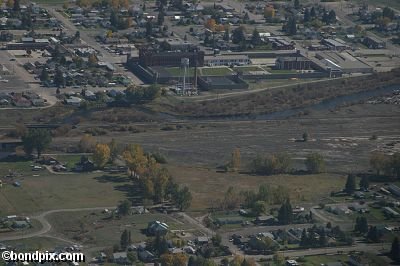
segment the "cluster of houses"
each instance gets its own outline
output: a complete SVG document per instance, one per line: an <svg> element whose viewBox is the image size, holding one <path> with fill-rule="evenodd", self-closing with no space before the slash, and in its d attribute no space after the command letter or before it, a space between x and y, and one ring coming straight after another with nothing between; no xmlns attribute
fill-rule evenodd
<svg viewBox="0 0 400 266"><path fill-rule="evenodd" d="M22 217L14 215L10 215L2 218L0 218L0 232L6 232L20 230L24 230L29 228L33 226L32 225L29 217Z"/></svg>
<svg viewBox="0 0 400 266"><path fill-rule="evenodd" d="M22 16L16 16L13 12L13 7L6 5L0 5L0 30L5 29L29 29L31 26L37 29L42 28L48 28L59 27L60 23L57 19L52 17L48 14L47 10L41 7L32 1L27 4L19 4L19 11ZM31 24L33 25L26 25Z"/></svg>
<svg viewBox="0 0 400 266"><path fill-rule="evenodd" d="M44 106L47 104L47 100L43 98L38 94L34 92L29 91L25 91L27 92L17 93L13 92L9 93L0 92L0 108L3 107L12 107L10 106L19 107L33 107L31 106L37 107Z"/></svg>

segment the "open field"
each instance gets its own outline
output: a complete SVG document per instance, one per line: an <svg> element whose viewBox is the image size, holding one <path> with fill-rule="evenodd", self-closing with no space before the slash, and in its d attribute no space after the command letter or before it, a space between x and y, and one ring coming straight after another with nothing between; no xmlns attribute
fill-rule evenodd
<svg viewBox="0 0 400 266"><path fill-rule="evenodd" d="M345 181L345 176L330 174L306 175L285 175L263 176L255 176L246 174L232 173L218 173L213 169L189 167L181 167L170 166L168 168L177 181L188 186L192 192L193 196L191 209L194 211L201 210L214 205L217 201L222 199L229 186L233 186L237 191L242 190L256 190L262 184L269 185L275 187L281 185L287 188L291 196L291 200L294 204L306 201L317 201L331 192L342 188Z"/></svg>
<svg viewBox="0 0 400 266"><path fill-rule="evenodd" d="M157 220L168 224L171 230L179 229L180 230L192 229L190 226L176 219L166 215L160 214L142 214L130 215L119 218L112 218L110 214L105 214L99 211L94 211L90 212L86 211L81 211L77 212L59 213L53 214L48 217L49 222L53 225L53 230L59 235L79 242L86 246L89 245L93 245L102 247L107 246L111 247L115 244L119 243L121 233L126 229L130 231L133 243L137 243L146 240L146 236L142 231L146 229L149 222Z"/></svg>
<svg viewBox="0 0 400 266"><path fill-rule="evenodd" d="M304 257L304 263L302 260L301 265L308 266L314 266L327 265L328 263L339 262L343 263L346 265L349 258L349 255L345 255L333 254L331 255L326 255L308 256ZM367 253L360 255L367 259L370 264L370 265L383 266L387 265L391 262L387 258Z"/></svg>
<svg viewBox="0 0 400 266"><path fill-rule="evenodd" d="M53 238L45 237L35 237L33 238L23 239L12 241L5 241L4 244L13 246L14 247L19 251L30 251L34 250L45 251L49 251L55 248L56 247L63 247L69 245L68 243Z"/></svg>
<svg viewBox="0 0 400 266"><path fill-rule="evenodd" d="M130 183L126 176L110 175L99 173L67 174L50 174L45 170L37 172L28 171L24 172L19 171L22 175L14 179L21 183L21 187L15 187L10 184L3 185L0 191L0 207L2 215L9 214L15 214L26 215L42 211L48 210L68 208L96 207L107 206L116 206L119 201L127 197L126 185Z"/></svg>

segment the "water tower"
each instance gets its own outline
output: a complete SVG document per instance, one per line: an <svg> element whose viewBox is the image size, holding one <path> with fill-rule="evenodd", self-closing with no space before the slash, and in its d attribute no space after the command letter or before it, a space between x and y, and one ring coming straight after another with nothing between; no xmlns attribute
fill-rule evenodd
<svg viewBox="0 0 400 266"><path fill-rule="evenodd" d="M187 82L188 75L188 71L190 63L189 58L182 58L181 61L182 85L182 94L184 95L186 94L187 86L186 82Z"/></svg>

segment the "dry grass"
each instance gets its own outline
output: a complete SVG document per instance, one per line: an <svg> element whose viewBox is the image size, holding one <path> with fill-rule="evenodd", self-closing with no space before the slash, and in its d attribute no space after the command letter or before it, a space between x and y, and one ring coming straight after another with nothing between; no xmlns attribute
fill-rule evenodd
<svg viewBox="0 0 400 266"><path fill-rule="evenodd" d="M9 214L17 214L26 215L47 210L69 208L95 207L110 206L116 206L120 200L126 199L127 195L123 188L129 181L125 176L121 177L117 176L105 176L101 173L69 174L50 174L45 170L40 172L23 172L21 177L15 178L21 183L21 187L15 187L10 184L3 185L0 191L0 209L2 215ZM40 176L32 176L37 174Z"/></svg>
<svg viewBox="0 0 400 266"><path fill-rule="evenodd" d="M191 100L183 101L178 105L171 103L162 103L162 108L166 112L193 117L212 117L225 116L246 115L263 113L267 113L314 104L337 96L346 95L362 91L372 90L379 87L397 84L400 82L400 70L399 69L386 73L373 74L368 76L355 77L346 79L338 79L318 82L310 84L296 85L283 88L277 88L245 95L240 95L212 100L194 102ZM161 108L155 108L157 111Z"/></svg>
<svg viewBox="0 0 400 266"><path fill-rule="evenodd" d="M331 191L336 191L344 186L345 181L345 177L340 175L332 174L302 175L285 175L263 176L255 176L246 174L230 173L218 173L213 169L179 166L173 166L169 165L168 167L171 173L179 184L187 185L192 192L193 197L191 211L201 211L209 207L218 199L222 199L229 186L232 186L238 190L258 189L261 184L267 184L273 186L277 186L281 185L288 188L291 196L292 203L309 201L313 201L317 202L322 197L328 196Z"/></svg>

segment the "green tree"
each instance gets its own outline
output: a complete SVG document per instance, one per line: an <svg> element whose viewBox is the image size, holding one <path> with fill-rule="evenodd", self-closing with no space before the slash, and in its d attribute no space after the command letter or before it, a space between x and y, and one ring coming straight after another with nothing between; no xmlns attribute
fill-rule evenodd
<svg viewBox="0 0 400 266"><path fill-rule="evenodd" d="M187 186L185 186L185 187L179 190L175 198L175 200L176 204L181 211L185 210L190 207L191 202L192 198L191 192Z"/></svg>
<svg viewBox="0 0 400 266"><path fill-rule="evenodd" d="M163 25L164 21L164 13L162 9L160 9L157 19L158 24L159 26Z"/></svg>
<svg viewBox="0 0 400 266"><path fill-rule="evenodd" d="M58 67L56 70L56 73L54 77L54 84L58 87L64 87L65 85L65 81L64 74Z"/></svg>
<svg viewBox="0 0 400 266"><path fill-rule="evenodd" d="M295 0L294 3L294 8L296 9L300 9L300 1L299 0Z"/></svg>
<svg viewBox="0 0 400 266"><path fill-rule="evenodd" d="M224 41L229 42L230 40L230 34L229 27L226 27L225 30L223 38Z"/></svg>
<svg viewBox="0 0 400 266"><path fill-rule="evenodd" d="M386 169L388 162L387 158L383 153L379 152L375 152L371 154L370 161L370 165L376 172L376 173L378 176Z"/></svg>
<svg viewBox="0 0 400 266"><path fill-rule="evenodd" d="M317 153L312 153L308 155L305 161L305 164L308 172L315 174L316 173L320 173L324 171L325 171L325 162L323 156Z"/></svg>
<svg viewBox="0 0 400 266"><path fill-rule="evenodd" d="M22 139L24 150L29 155L36 149L37 153L37 157L39 158L43 150L45 150L50 144L52 140L51 134L49 130L45 129L35 128L31 128L33 129L29 129L27 133L22 137Z"/></svg>
<svg viewBox="0 0 400 266"><path fill-rule="evenodd" d="M345 189L344 189L348 194L352 194L356 189L356 176L354 174L350 174L347 176L347 180L345 185Z"/></svg>
<svg viewBox="0 0 400 266"><path fill-rule="evenodd" d="M310 11L307 7L304 12L304 16L303 19L304 23L306 23L310 21L311 19Z"/></svg>
<svg viewBox="0 0 400 266"><path fill-rule="evenodd" d="M391 156L390 165L392 171L395 177L400 178L400 154L398 151Z"/></svg>
<svg viewBox="0 0 400 266"><path fill-rule="evenodd" d="M363 233L367 233L369 228L368 222L366 217L362 216L356 218L355 231L358 232Z"/></svg>
<svg viewBox="0 0 400 266"><path fill-rule="evenodd" d="M264 201L256 201L253 206L252 209L252 213L257 216L258 216L266 212L266 206Z"/></svg>
<svg viewBox="0 0 400 266"><path fill-rule="evenodd" d="M315 7L312 7L310 11L310 17L311 19L315 19L317 15L316 14Z"/></svg>
<svg viewBox="0 0 400 266"><path fill-rule="evenodd" d="M20 10L20 1L18 0L14 0L13 9L14 12L19 12Z"/></svg>
<svg viewBox="0 0 400 266"><path fill-rule="evenodd" d="M128 246L129 244L130 246L129 240L130 242L129 235L130 233L125 229L122 233L120 239L120 246L122 250L125 250Z"/></svg>
<svg viewBox="0 0 400 266"><path fill-rule="evenodd" d="M361 189L368 190L369 188L369 180L368 176L362 176L362 177L360 181L359 185Z"/></svg>
<svg viewBox="0 0 400 266"><path fill-rule="evenodd" d="M131 206L131 202L127 200L122 201L117 207L118 213L119 214L123 216L125 216L129 214Z"/></svg>
<svg viewBox="0 0 400 266"><path fill-rule="evenodd" d="M302 136L304 142L307 142L309 137L307 132L304 132Z"/></svg>
<svg viewBox="0 0 400 266"><path fill-rule="evenodd" d="M381 232L380 232L376 226L371 226L369 229L367 236L367 239L372 242L379 242L382 236Z"/></svg>
<svg viewBox="0 0 400 266"><path fill-rule="evenodd" d="M145 26L146 30L146 35L148 38L152 36L153 30L153 26L151 20L147 21Z"/></svg>
<svg viewBox="0 0 400 266"><path fill-rule="evenodd" d="M284 203L281 206L278 212L278 219L279 223L285 225L289 224L293 222L293 212L291 204L289 199L286 199Z"/></svg>
<svg viewBox="0 0 400 266"><path fill-rule="evenodd" d="M49 75L47 71L46 67L43 67L42 71L40 75L40 80L43 82L45 82L49 80Z"/></svg>
<svg viewBox="0 0 400 266"><path fill-rule="evenodd" d="M246 41L245 30L243 26L240 26L232 31L232 42L235 44L245 44Z"/></svg>
<svg viewBox="0 0 400 266"><path fill-rule="evenodd" d="M220 236L217 232L217 234L213 236L211 240L213 244L215 247L219 247L221 245L222 239L221 234Z"/></svg>
<svg viewBox="0 0 400 266"><path fill-rule="evenodd" d="M283 26L283 30L289 35L296 35L297 33L297 26L295 17L290 17L287 21Z"/></svg>
<svg viewBox="0 0 400 266"><path fill-rule="evenodd" d="M258 30L256 29L258 28L254 28L252 35L251 43L255 46L257 46L261 44L262 42L260 34Z"/></svg>
<svg viewBox="0 0 400 266"><path fill-rule="evenodd" d="M400 260L400 248L399 241L398 237L395 237L392 243L390 252L390 256L395 262L399 262Z"/></svg>

